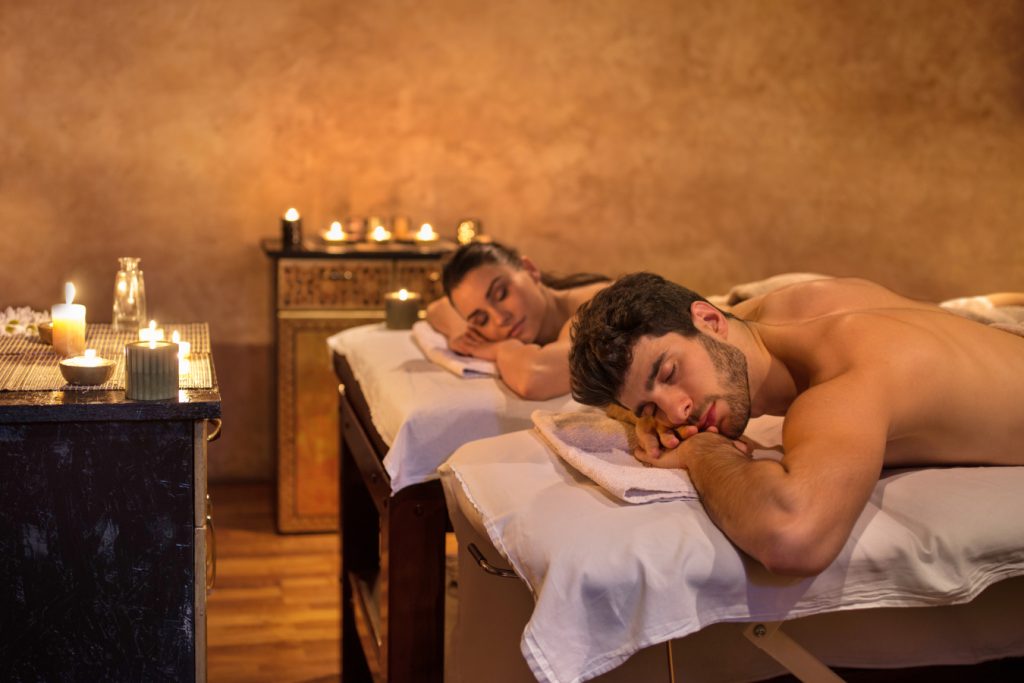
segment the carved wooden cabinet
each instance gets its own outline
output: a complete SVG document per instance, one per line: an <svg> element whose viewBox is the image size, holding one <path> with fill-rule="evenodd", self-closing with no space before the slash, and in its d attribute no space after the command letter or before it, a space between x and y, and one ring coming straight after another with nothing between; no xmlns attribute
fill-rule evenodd
<svg viewBox="0 0 1024 683"><path fill-rule="evenodd" d="M376 244L360 243L337 245L306 243L301 250L283 251L279 240L264 240L262 248L274 264L276 347L276 430L278 486L277 517L279 532L328 531L338 529L338 451L337 382L325 340L344 328L384 321L384 294L402 288L421 293L426 303L443 295L440 277L443 260L456 246L446 241L424 244Z"/></svg>

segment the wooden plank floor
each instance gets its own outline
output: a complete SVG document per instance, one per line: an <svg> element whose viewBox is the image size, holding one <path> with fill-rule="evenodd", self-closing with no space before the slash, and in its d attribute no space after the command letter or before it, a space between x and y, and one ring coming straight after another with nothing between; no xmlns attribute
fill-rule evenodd
<svg viewBox="0 0 1024 683"><path fill-rule="evenodd" d="M208 600L208 680L212 683L300 683L337 681L339 677L339 539L337 534L278 535L274 527L272 487L268 484L210 484L216 533L217 571L216 585Z"/></svg>

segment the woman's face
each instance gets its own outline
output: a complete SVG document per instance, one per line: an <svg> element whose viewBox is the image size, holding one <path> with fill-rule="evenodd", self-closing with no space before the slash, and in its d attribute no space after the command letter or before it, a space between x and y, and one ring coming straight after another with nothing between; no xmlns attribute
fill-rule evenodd
<svg viewBox="0 0 1024 683"><path fill-rule="evenodd" d="M503 264L485 264L469 272L457 286L452 289L450 297L453 306L462 317L485 337L493 341L515 338L525 343L532 343L537 339L545 313L545 300L539 283L540 273L530 261L524 258L521 268Z"/></svg>

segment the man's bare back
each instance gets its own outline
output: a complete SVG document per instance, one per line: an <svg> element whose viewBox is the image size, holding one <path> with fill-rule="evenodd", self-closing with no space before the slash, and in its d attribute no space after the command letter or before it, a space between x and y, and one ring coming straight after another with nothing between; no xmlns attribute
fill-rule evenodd
<svg viewBox="0 0 1024 683"><path fill-rule="evenodd" d="M857 376L860 382L877 384L889 422L885 466L973 464L1024 464L1024 338L949 313L933 305L911 300L865 280L835 279L794 285L736 305L733 313L755 326L769 351L792 371L797 380L797 393L847 373Z"/></svg>
<svg viewBox="0 0 1024 683"><path fill-rule="evenodd" d="M597 295L578 315L570 360L575 398L595 406L616 403L637 417L638 458L651 465L686 469L711 519L741 548L773 571L805 575L820 572L838 555L886 466L931 465L1024 465L1024 338L955 316L932 305L910 300L863 280L820 280L794 285L736 305L732 318L690 290L648 273L628 275ZM739 438L749 418L764 414L784 415L782 461L751 459Z"/></svg>

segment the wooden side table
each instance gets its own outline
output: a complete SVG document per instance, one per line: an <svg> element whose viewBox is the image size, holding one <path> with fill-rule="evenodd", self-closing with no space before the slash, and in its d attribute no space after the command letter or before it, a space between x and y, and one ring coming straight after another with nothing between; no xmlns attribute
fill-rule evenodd
<svg viewBox="0 0 1024 683"><path fill-rule="evenodd" d="M443 295L440 277L443 261L458 245L446 240L424 244L390 243L383 244L359 243L334 244L307 241L301 250L282 250L280 240L263 240L262 249L273 262L275 314L278 493L277 522L280 532L332 531L338 529L338 448L337 383L326 347L326 338L347 327L384 321L384 293L402 288L421 293L425 304Z"/></svg>

